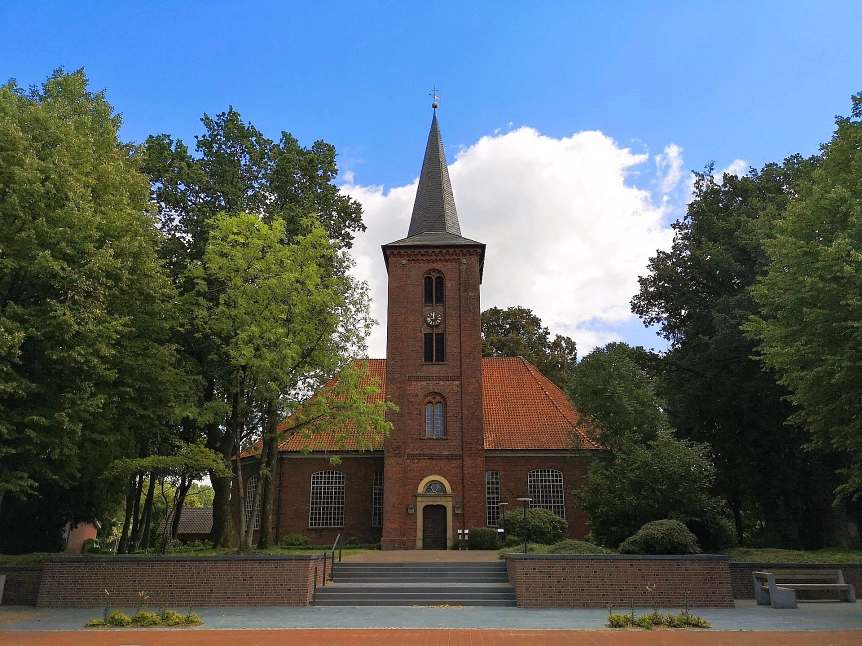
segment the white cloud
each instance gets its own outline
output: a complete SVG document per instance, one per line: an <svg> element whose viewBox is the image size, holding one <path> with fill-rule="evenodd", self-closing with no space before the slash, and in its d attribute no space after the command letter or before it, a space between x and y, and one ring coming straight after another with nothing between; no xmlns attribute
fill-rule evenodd
<svg viewBox="0 0 862 646"><path fill-rule="evenodd" d="M532 128L522 127L501 135L487 136L458 153L449 169L463 236L487 243L481 309L519 305L532 309L554 333L563 333L577 340L581 356L591 348L621 338L620 330L633 322L628 302L637 289L637 277L644 274L648 259L659 248L669 248L673 233L666 226L665 197L630 185L626 182L649 157L647 153L636 154L597 131L585 131L564 139L547 138ZM353 253L357 275L369 282L373 301L372 314L380 323L368 343L371 357L384 357L387 296L387 277L379 245L406 237L418 179L413 184L384 191L383 186L344 185L342 190L363 203L367 232L356 237ZM680 149L672 144L665 149L661 185L675 187L680 179L668 180L681 166ZM421 151L417 151L416 168L421 167Z"/></svg>
<svg viewBox="0 0 862 646"><path fill-rule="evenodd" d="M683 176L683 169L682 148L672 143L664 148L664 152L655 156L655 162L661 184L661 191L664 195L674 190L679 183Z"/></svg>
<svg viewBox="0 0 862 646"><path fill-rule="evenodd" d="M749 167L745 161L741 159L736 159L723 169L716 174L716 180L720 183L722 182L724 174L730 174L738 177L742 177L747 174Z"/></svg>

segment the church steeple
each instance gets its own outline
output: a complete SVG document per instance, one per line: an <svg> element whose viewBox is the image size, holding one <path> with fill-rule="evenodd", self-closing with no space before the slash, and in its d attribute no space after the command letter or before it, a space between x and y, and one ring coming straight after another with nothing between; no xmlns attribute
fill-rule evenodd
<svg viewBox="0 0 862 646"><path fill-rule="evenodd" d="M460 236L461 232L438 123L435 103L433 116L411 220L407 237L432 232L444 232Z"/></svg>

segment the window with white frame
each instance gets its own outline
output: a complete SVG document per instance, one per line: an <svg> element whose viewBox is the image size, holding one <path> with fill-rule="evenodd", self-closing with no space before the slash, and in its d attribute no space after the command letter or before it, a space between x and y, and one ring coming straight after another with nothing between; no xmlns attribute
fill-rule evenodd
<svg viewBox="0 0 862 646"><path fill-rule="evenodd" d="M249 520L253 507L259 481L258 476L254 475L249 478L246 485L245 511L244 516L244 527L247 531ZM260 504L255 514L253 529L257 530L260 529Z"/></svg>
<svg viewBox="0 0 862 646"><path fill-rule="evenodd" d="M344 522L345 473L336 471L321 471L312 474L309 515L309 527L342 527Z"/></svg>
<svg viewBox="0 0 862 646"><path fill-rule="evenodd" d="M529 497L532 498L531 507L546 509L565 519L565 511L563 481L562 471L550 469L538 469L528 472L528 487Z"/></svg>
<svg viewBox="0 0 862 646"><path fill-rule="evenodd" d="M486 504L487 526L495 526L499 525L500 515L500 476L498 471L486 471Z"/></svg>
<svg viewBox="0 0 862 646"><path fill-rule="evenodd" d="M383 517L383 472L375 472L374 476L372 494L372 527L382 527Z"/></svg>

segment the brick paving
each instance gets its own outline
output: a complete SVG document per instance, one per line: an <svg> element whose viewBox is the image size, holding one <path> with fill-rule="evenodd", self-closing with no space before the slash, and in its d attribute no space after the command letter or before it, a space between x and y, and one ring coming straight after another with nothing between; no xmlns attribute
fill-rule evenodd
<svg viewBox="0 0 862 646"><path fill-rule="evenodd" d="M787 632L639 631L567 631L545 630L518 631L422 629L383 630L379 629L287 630L199 630L161 630L18 632L0 632L0 642L5 646L138 646L374 646L382 644L389 646L635 646L661 645L672 646L692 644L709 646L861 646L862 631L812 632Z"/></svg>

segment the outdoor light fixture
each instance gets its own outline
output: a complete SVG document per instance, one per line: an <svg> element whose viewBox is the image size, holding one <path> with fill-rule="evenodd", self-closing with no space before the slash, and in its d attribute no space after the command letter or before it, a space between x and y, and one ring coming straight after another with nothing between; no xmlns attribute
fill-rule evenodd
<svg viewBox="0 0 862 646"><path fill-rule="evenodd" d="M524 516L524 554L526 555L528 552L528 535L529 531L527 521L527 505L532 502L532 497L519 497L517 500L523 504Z"/></svg>
<svg viewBox="0 0 862 646"><path fill-rule="evenodd" d="M505 537L505 528L503 520L503 515L505 511L503 508L508 507L509 503L507 502L498 502L498 512L499 516L498 521L498 534L502 542Z"/></svg>
<svg viewBox="0 0 862 646"><path fill-rule="evenodd" d="M454 507L454 513L457 514L461 514L462 512L462 505L460 504L455 504Z"/></svg>
<svg viewBox="0 0 862 646"><path fill-rule="evenodd" d="M408 505L407 508L407 513L410 514L415 514L416 509L414 505Z"/></svg>

